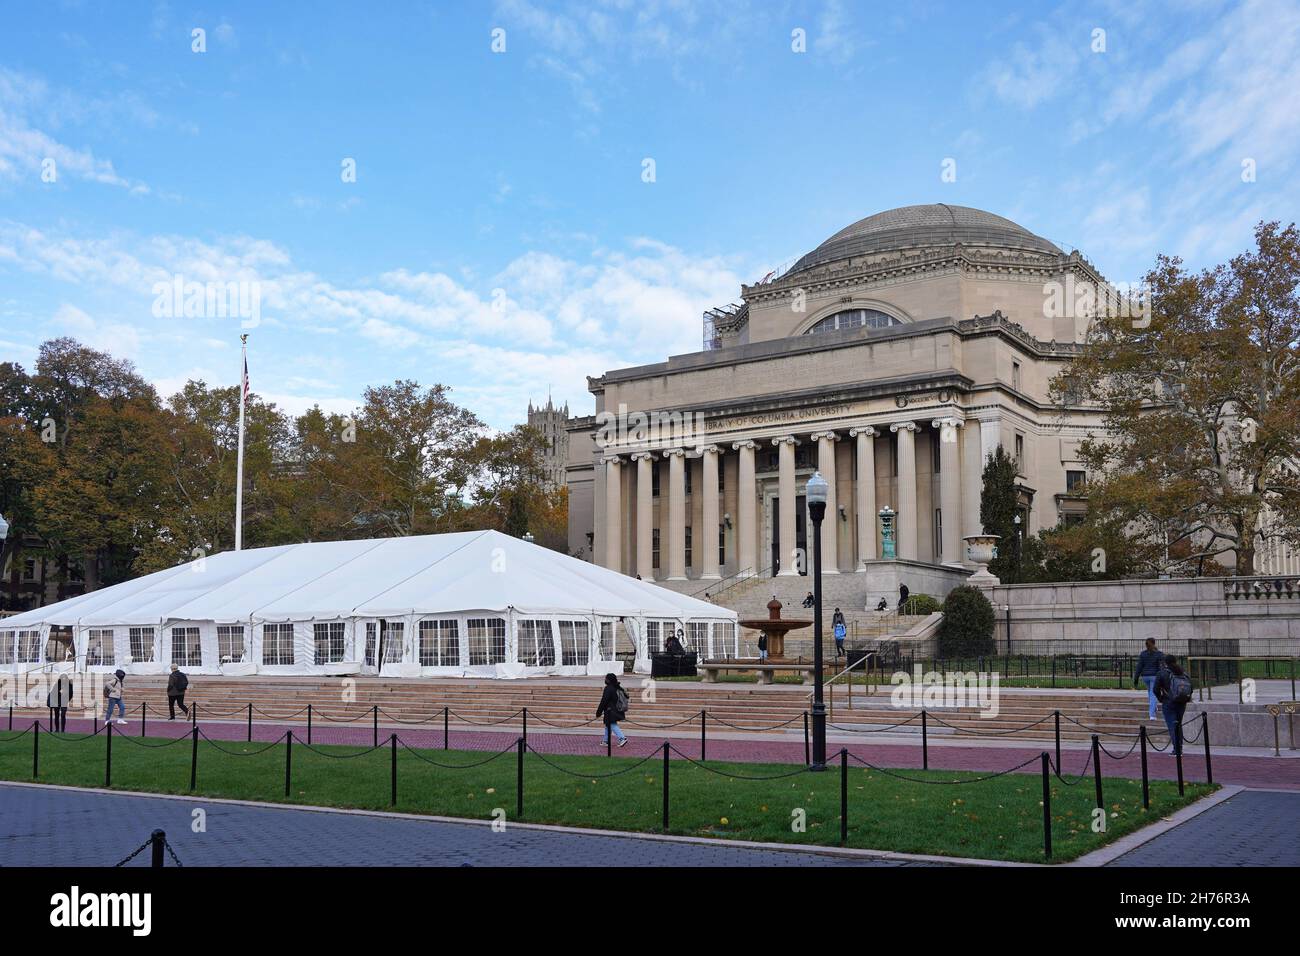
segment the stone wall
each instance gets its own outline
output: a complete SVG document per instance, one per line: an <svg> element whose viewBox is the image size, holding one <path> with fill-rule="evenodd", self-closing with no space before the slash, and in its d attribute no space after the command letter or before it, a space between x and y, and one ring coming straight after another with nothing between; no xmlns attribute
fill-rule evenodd
<svg viewBox="0 0 1300 956"><path fill-rule="evenodd" d="M1136 580L997 586L987 592L998 613L1000 633L1009 604L1013 646L1031 652L1030 642L1125 642L1139 649L1147 637L1154 637L1160 647L1174 653L1186 653L1188 640L1239 639L1243 655L1300 654L1300 582L1289 588L1275 588L1274 579L1256 578L1208 577L1195 579Z"/></svg>

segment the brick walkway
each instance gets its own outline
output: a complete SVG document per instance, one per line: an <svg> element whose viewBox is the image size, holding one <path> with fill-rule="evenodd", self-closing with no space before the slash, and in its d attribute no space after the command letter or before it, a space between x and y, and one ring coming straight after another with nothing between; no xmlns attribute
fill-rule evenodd
<svg viewBox="0 0 1300 956"><path fill-rule="evenodd" d="M929 768L991 772L1015 766L1053 747L1050 741L982 740L967 746L952 743L953 737L935 734L929 749ZM706 744L707 759L747 762L795 763L804 761L804 745L801 723L796 730L780 734L722 736L726 728L711 729ZM1211 760L1215 781L1250 787L1300 791L1300 759L1214 753ZM880 743L878 734L834 734L828 745L828 757L845 747L855 756L884 768L920 768L923 764L921 741ZM626 725L631 743L616 754L640 758L659 748L666 738L683 754L698 760L701 748L697 725L658 731ZM537 752L553 754L604 754L598 726L583 732L561 732L530 722L528 742ZM448 737L451 749L495 751L509 748L519 735L518 728L452 728ZM371 745L374 731L368 721L348 724L316 723L311 739L317 744ZM1121 743L1112 738L1103 744L1111 755L1103 756L1103 773L1108 776L1140 778L1140 758L1133 740ZM382 743L394 731L410 747L442 748L443 742L441 722L432 724L396 726L380 724L379 736ZM208 720L200 722L202 732L215 740L246 740L245 723ZM297 741L306 737L305 725L264 722L253 724L254 741L273 741L292 729ZM1203 752L1197 742L1187 743L1183 775L1188 782L1206 780ZM1149 751L1149 775L1154 779L1177 779L1176 765L1171 755ZM173 737L190 733L188 722L150 719L146 728L150 737ZM1088 758L1087 750L1073 745L1062 750L1063 771L1067 776L1080 774ZM88 733L94 725L87 719L68 719L69 734ZM140 734L140 721L134 720L116 731ZM1036 764L1024 772L1037 772Z"/></svg>
<svg viewBox="0 0 1300 956"><path fill-rule="evenodd" d="M0 858L9 866L113 866L142 844L154 829L164 829L178 859L187 866L593 866L614 864L633 867L850 866L898 866L922 864L712 844L699 844L510 827L501 833L481 825L302 810L258 807L130 795L0 785ZM206 832L191 833L192 811L201 806L206 812ZM148 849L128 865L148 866Z"/></svg>
<svg viewBox="0 0 1300 956"><path fill-rule="evenodd" d="M1128 867L1243 866L1300 866L1300 843L1296 838L1300 823L1300 794L1246 790L1113 861L1110 866Z"/></svg>

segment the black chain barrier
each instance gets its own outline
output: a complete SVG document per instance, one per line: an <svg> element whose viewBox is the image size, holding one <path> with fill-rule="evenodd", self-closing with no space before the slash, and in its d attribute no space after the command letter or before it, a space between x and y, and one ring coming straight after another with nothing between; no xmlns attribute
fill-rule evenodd
<svg viewBox="0 0 1300 956"><path fill-rule="evenodd" d="M799 766L796 770L786 773L770 775L744 775L732 774L707 765L690 757L671 744L666 741L668 748L680 758L693 765L710 773L730 779L762 781L784 779L802 774L811 772L807 766Z"/></svg>
<svg viewBox="0 0 1300 956"><path fill-rule="evenodd" d="M509 746L483 760L468 764L445 764L425 756L409 746L398 738L397 742L399 746L421 761L440 768L456 770L465 769L471 769L483 766L496 760L502 756L516 750L516 742L512 741Z"/></svg>
<svg viewBox="0 0 1300 956"><path fill-rule="evenodd" d="M1088 770L1092 760L1092 751L1089 747L1088 755L1083 768L1076 779L1072 781L1068 780L1062 773L1059 765L1049 757L1049 763L1056 778L1065 786L1076 786L1085 779L1090 779L1088 776Z"/></svg>
<svg viewBox="0 0 1300 956"><path fill-rule="evenodd" d="M621 776L636 770L652 759L658 758L660 754L658 748L634 764L621 770L605 773L579 773L557 765L540 752L525 744L525 750L532 753L548 766L562 773L578 778L597 780Z"/></svg>
<svg viewBox="0 0 1300 956"><path fill-rule="evenodd" d="M200 728L199 733L200 738L207 742L220 752L233 756L244 757L257 756L281 744L289 734L288 730L278 738L255 751L233 751L222 746L215 740L208 737Z"/></svg>
<svg viewBox="0 0 1300 956"><path fill-rule="evenodd" d="M1013 767L982 776L967 780L929 780L911 777L888 769L879 767L848 751L850 758L875 771L893 777L915 783L935 785L966 785L978 783L1004 776L1022 769L1032 763L1039 761L1040 757L1036 755Z"/></svg>

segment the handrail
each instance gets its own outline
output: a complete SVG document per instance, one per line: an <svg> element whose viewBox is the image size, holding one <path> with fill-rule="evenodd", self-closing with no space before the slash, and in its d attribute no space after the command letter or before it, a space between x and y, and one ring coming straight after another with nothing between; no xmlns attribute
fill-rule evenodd
<svg viewBox="0 0 1300 956"><path fill-rule="evenodd" d="M831 688L830 697L829 716L833 720L834 712L834 686L844 675L850 675L848 684L849 690L849 705L852 710L852 681L850 673L860 665L865 665L879 654L879 648L866 653L854 663L848 665L829 679L823 682L823 688ZM806 699L811 700L817 692L814 690L807 695ZM871 686L868 682L866 694L871 694ZM867 666L863 666L864 675L868 670Z"/></svg>
<svg viewBox="0 0 1300 956"><path fill-rule="evenodd" d="M697 597L707 593L710 600L716 603L719 596L745 583L768 575L772 566L768 567L756 572L750 567L745 568L709 586L695 592L690 596Z"/></svg>

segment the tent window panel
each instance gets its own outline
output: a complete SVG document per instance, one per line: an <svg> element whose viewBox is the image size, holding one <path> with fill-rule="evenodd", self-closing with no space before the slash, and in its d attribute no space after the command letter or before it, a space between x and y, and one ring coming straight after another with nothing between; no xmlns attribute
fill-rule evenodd
<svg viewBox="0 0 1300 956"><path fill-rule="evenodd" d="M15 644L16 632L11 630L0 632L0 664L12 664L15 659Z"/></svg>
<svg viewBox="0 0 1300 956"><path fill-rule="evenodd" d="M263 664L269 666L294 665L294 653L293 626L290 622L280 624L269 624L263 626Z"/></svg>
<svg viewBox="0 0 1300 956"><path fill-rule="evenodd" d="M708 653L708 636L709 626L708 622L688 622L686 632L686 643L688 651L695 650L702 660Z"/></svg>
<svg viewBox="0 0 1300 956"><path fill-rule="evenodd" d="M18 663L39 663L40 647L40 636L37 630L19 631L17 637Z"/></svg>
<svg viewBox="0 0 1300 956"><path fill-rule="evenodd" d="M199 627L178 627L172 629L172 663L182 667L196 667L202 665L200 631Z"/></svg>
<svg viewBox="0 0 1300 956"><path fill-rule="evenodd" d="M647 652L652 655L661 651L661 621L646 621L646 632Z"/></svg>
<svg viewBox="0 0 1300 956"><path fill-rule="evenodd" d="M502 618L471 618L467 620L469 648L469 662L471 666L482 666L506 663L506 621Z"/></svg>
<svg viewBox="0 0 1300 956"><path fill-rule="evenodd" d="M330 622L313 624L314 646L314 663L318 665L342 662L345 655L345 624L341 622Z"/></svg>
<svg viewBox="0 0 1300 956"><path fill-rule="evenodd" d="M245 649L245 628L241 625L221 625L217 627L219 663L244 663Z"/></svg>
<svg viewBox="0 0 1300 956"><path fill-rule="evenodd" d="M373 622L365 624L365 638L364 661L366 666L374 666L376 649L377 633L377 624Z"/></svg>
<svg viewBox="0 0 1300 956"><path fill-rule="evenodd" d="M541 667L555 665L554 645L551 632L551 624L549 620L520 620L519 625L519 662L529 666Z"/></svg>
<svg viewBox="0 0 1300 956"><path fill-rule="evenodd" d="M600 659L603 661L614 661L615 647L614 627L613 622L600 622Z"/></svg>
<svg viewBox="0 0 1300 956"><path fill-rule="evenodd" d="M458 621L454 619L448 620L422 620L419 625L419 657L421 666L457 666L460 662L460 649Z"/></svg>
<svg viewBox="0 0 1300 956"><path fill-rule="evenodd" d="M559 621L561 644L561 663L566 666L586 665L589 661L590 640L589 633L589 623L585 621Z"/></svg>
<svg viewBox="0 0 1300 956"><path fill-rule="evenodd" d="M714 644L715 654L720 657L726 658L738 656L738 645L736 631L736 625L728 623L714 623Z"/></svg>
<svg viewBox="0 0 1300 956"><path fill-rule="evenodd" d="M136 662L153 662L155 650L155 633L153 627L131 627L129 631L129 640L131 659Z"/></svg>
<svg viewBox="0 0 1300 956"><path fill-rule="evenodd" d="M404 658L404 622L387 622L382 627L380 636L383 649L383 663L401 663Z"/></svg>
<svg viewBox="0 0 1300 956"><path fill-rule="evenodd" d="M114 664L114 633L112 629L91 629L88 633L86 656L86 664L90 666Z"/></svg>

